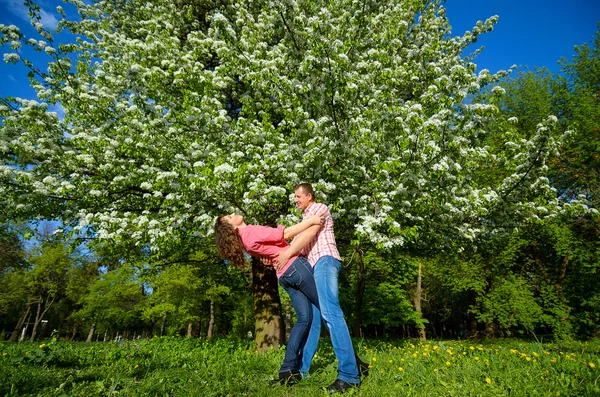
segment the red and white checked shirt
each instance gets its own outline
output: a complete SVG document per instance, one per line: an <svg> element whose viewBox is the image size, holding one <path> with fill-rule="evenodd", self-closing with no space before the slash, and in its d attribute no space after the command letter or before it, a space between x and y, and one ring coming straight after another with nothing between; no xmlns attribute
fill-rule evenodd
<svg viewBox="0 0 600 397"><path fill-rule="evenodd" d="M307 258L310 264L314 267L320 257L329 255L341 261L341 258L337 248L334 236L334 223L329 210L325 204L315 202L308 206L303 213L303 219L306 219L321 212L325 212L325 220L323 226L307 246L302 249L300 253Z"/></svg>

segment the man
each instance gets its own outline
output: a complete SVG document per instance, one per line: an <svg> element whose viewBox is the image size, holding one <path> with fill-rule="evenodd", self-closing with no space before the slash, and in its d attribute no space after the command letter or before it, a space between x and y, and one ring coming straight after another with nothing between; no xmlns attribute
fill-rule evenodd
<svg viewBox="0 0 600 397"><path fill-rule="evenodd" d="M348 389L357 386L360 382L358 364L366 376L367 365L361 362L355 354L347 325L339 303L338 290L338 278L341 265L341 259L335 242L332 216L327 206L314 200L314 191L311 185L307 183L297 185L295 191L295 202L298 208L303 211L303 219L319 213L325 213L325 220L322 227L315 236L311 233L301 233L293 240L291 245L288 249L281 251L275 261L276 267L286 263L289 258L300 251L308 260L313 267L319 300L320 310L313 306L313 320L308 339L302 353L302 375L308 374L311 362L316 352L321 329L321 315L329 331L334 351L338 361L338 378L327 389L330 393L343 392Z"/></svg>

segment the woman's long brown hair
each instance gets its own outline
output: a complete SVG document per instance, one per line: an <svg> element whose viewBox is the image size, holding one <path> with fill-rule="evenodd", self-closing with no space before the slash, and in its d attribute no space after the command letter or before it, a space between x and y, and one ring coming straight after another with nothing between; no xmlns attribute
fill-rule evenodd
<svg viewBox="0 0 600 397"><path fill-rule="evenodd" d="M238 233L232 225L224 219L226 215L221 215L216 219L215 226L215 238L218 256L230 262L229 263L234 266L243 267L245 262L244 249L241 239Z"/></svg>

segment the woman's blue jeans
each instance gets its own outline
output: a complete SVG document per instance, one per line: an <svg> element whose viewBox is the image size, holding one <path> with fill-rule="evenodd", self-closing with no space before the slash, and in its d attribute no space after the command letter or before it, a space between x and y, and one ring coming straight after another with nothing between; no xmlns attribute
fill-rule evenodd
<svg viewBox="0 0 600 397"><path fill-rule="evenodd" d="M304 377L308 374L311 362L317 350L321 329L321 315L329 331L335 355L338 360L338 378L349 383L356 384L360 382L359 374L352 342L344 315L339 302L338 285L338 280L341 262L332 256L323 256L316 263L314 269L314 277L317 288L320 307L313 307L313 320L308 339L305 345L302 358L303 361L301 371Z"/></svg>
<svg viewBox="0 0 600 397"><path fill-rule="evenodd" d="M279 279L279 283L287 292L290 297L293 306L296 313L297 320L292 328L286 349L283 363L280 368L279 372L290 371L300 371L302 364L302 354L310 329L313 316L313 304L318 312L319 302L312 267L305 257L298 257Z"/></svg>

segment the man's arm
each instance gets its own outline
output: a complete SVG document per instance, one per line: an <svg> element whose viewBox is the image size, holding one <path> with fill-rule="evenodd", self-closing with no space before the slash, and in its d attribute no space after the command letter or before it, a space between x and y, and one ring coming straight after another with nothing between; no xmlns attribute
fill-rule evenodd
<svg viewBox="0 0 600 397"><path fill-rule="evenodd" d="M275 268L278 269L284 266L292 256L299 252L313 240L321 228L321 225L313 225L300 234L297 238L294 239L289 247L279 252L273 261Z"/></svg>

